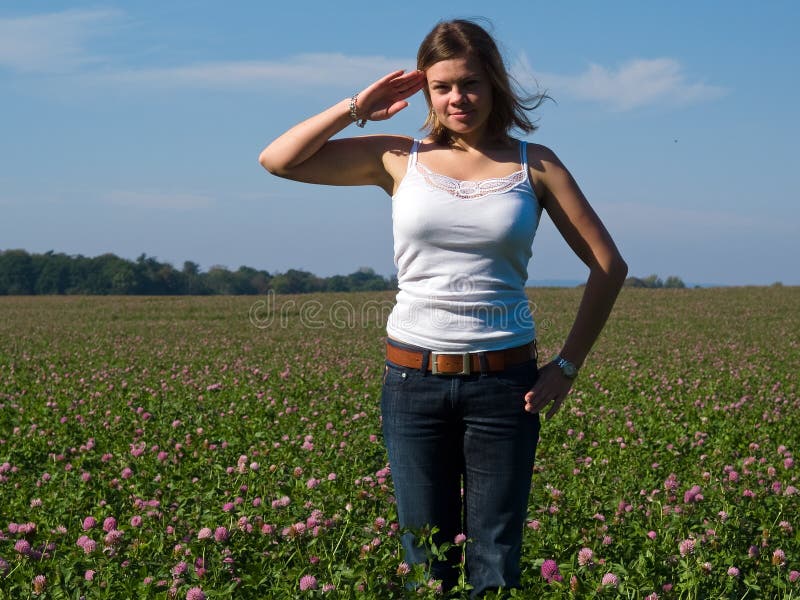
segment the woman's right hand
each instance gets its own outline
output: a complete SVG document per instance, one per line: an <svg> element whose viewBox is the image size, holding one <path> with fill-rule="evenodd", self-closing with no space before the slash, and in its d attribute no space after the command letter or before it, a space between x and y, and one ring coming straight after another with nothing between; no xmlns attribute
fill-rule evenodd
<svg viewBox="0 0 800 600"><path fill-rule="evenodd" d="M296 125L278 137L263 150L259 158L261 165L273 174L298 181L331 185L378 185L391 194L395 182L383 162L383 156L397 148L398 143L406 144L401 136L371 135L329 139L353 122L350 108L351 98L345 98L326 110ZM407 73L399 69L378 80L359 93L356 100L356 118L377 121L389 119L408 105L407 99L421 89L426 80L424 73L416 70Z"/></svg>
<svg viewBox="0 0 800 600"><path fill-rule="evenodd" d="M358 94L356 102L356 112L359 119L366 119L372 121L377 121L389 119L403 109L409 105L406 99L418 92L426 82L424 71L415 70L406 73L402 69L388 74L366 88Z"/></svg>

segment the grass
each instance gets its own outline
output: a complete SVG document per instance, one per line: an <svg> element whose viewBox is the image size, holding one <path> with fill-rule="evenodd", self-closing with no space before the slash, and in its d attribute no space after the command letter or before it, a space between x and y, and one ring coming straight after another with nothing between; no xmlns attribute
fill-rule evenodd
<svg viewBox="0 0 800 600"><path fill-rule="evenodd" d="M409 579L423 577L417 597L438 596L420 573L403 574L390 475L380 434L379 403L384 326L393 293L268 297L3 297L0 307L0 598L255 598L336 597L402 598ZM543 425L524 541L522 598L792 598L800 594L800 550L797 449L800 432L797 374L800 363L800 290L791 287L676 290L626 289L561 413ZM578 289L533 289L529 291L538 325L541 356L548 358L558 351L581 297ZM540 574L544 560L556 561L562 580L547 583Z"/></svg>

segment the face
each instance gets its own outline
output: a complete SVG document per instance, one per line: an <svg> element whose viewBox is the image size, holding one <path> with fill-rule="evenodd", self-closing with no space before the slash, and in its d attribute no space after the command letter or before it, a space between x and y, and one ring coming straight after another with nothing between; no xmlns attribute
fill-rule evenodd
<svg viewBox="0 0 800 600"><path fill-rule="evenodd" d="M433 111L441 124L455 134L480 134L484 129L492 108L492 91L489 79L480 61L474 57L467 57L439 61L426 70L427 83Z"/></svg>

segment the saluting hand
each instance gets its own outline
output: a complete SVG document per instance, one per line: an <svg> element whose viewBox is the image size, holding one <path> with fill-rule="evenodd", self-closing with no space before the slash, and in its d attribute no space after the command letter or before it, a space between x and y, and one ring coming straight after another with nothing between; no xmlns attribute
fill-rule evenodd
<svg viewBox="0 0 800 600"><path fill-rule="evenodd" d="M375 82L358 94L356 105L356 111L359 118L365 118L371 121L377 121L389 119L403 109L409 105L406 99L419 91L426 82L424 71L415 70L407 73L403 70L398 70L387 75Z"/></svg>

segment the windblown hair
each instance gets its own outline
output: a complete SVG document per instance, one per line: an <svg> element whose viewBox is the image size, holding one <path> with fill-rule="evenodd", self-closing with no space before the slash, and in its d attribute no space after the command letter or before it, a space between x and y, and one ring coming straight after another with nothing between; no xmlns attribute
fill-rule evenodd
<svg viewBox="0 0 800 600"><path fill-rule="evenodd" d="M538 128L526 113L539 107L544 100L550 98L544 93L529 95L524 93L517 82L508 73L504 60L494 40L484 28L470 20L457 19L439 22L422 41L417 54L417 69L424 71L439 61L472 56L480 60L489 78L492 90L492 109L487 126L488 132L495 136L507 135L514 128L529 134ZM452 142L449 130L440 124L433 110L429 91L426 85L423 90L428 106L428 114L423 126L438 143L448 144Z"/></svg>

